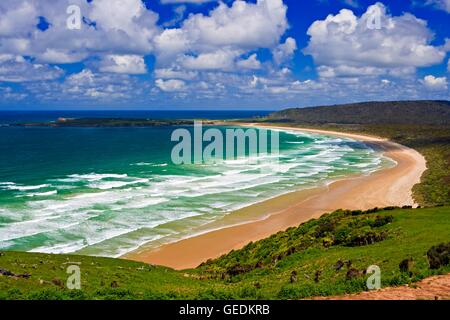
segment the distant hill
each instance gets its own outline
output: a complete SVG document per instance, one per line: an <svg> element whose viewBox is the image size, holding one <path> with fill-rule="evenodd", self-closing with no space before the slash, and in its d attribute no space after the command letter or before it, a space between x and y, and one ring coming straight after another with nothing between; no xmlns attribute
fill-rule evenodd
<svg viewBox="0 0 450 320"><path fill-rule="evenodd" d="M172 126L193 125L194 121L192 120L175 120L153 119L144 119L112 118L60 118L55 121L32 123L21 123L15 124L12 126L27 127L143 127L166 126ZM206 122L207 125L210 122Z"/></svg>
<svg viewBox="0 0 450 320"><path fill-rule="evenodd" d="M268 116L267 121L276 121L291 122L307 124L324 124L328 123L343 124L410 124L433 125L450 125L450 101L393 101L391 102L369 102L340 105L288 109L276 112Z"/></svg>

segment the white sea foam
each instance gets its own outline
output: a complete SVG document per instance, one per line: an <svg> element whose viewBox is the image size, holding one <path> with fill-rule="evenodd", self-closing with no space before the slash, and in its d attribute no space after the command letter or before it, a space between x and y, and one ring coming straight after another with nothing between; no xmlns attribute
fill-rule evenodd
<svg viewBox="0 0 450 320"><path fill-rule="evenodd" d="M229 203L225 202L213 202L215 203L211 203L210 206L211 207L215 209L218 209L223 208L229 205Z"/></svg>
<svg viewBox="0 0 450 320"><path fill-rule="evenodd" d="M194 216L199 214L196 212L186 212L182 213L176 212L170 212L163 217L157 218L149 222L143 220L139 222L139 217L133 221L129 219L122 221L117 221L108 224L108 228L105 227L103 222L93 222L77 224L65 230L66 234L70 236L84 235L82 240L71 241L68 243L59 243L38 247L32 250L33 252L54 253L68 253L80 250L89 246L97 246L101 247L104 241L122 237L143 228L154 228L164 223ZM132 241L128 241L128 246L124 248L115 248L109 252L105 252L101 255L107 256L116 257L130 251L132 247L133 249L143 244L142 239ZM57 237L56 241L65 241L64 237ZM154 241L161 236L155 236L153 239ZM133 222L134 227L130 227L130 222Z"/></svg>
<svg viewBox="0 0 450 320"><path fill-rule="evenodd" d="M48 196L55 195L57 194L57 190L53 190L51 191L39 193L32 193L26 194L27 197L31 197Z"/></svg>
<svg viewBox="0 0 450 320"><path fill-rule="evenodd" d="M76 181L81 181L85 180L90 181L96 181L98 180L110 178L115 179L128 178L128 174L105 174L92 173L88 174L75 174L67 176L71 179L73 179Z"/></svg>
<svg viewBox="0 0 450 320"><path fill-rule="evenodd" d="M15 183L13 182L0 182L0 186L7 185L15 185Z"/></svg>
<svg viewBox="0 0 450 320"><path fill-rule="evenodd" d="M58 244L51 246L43 246L35 248L29 251L30 252L46 253L61 254L67 253L74 252L86 246L86 243L82 240L79 240L71 242L68 243Z"/></svg>
<svg viewBox="0 0 450 320"><path fill-rule="evenodd" d="M1 187L1 188L11 190L26 191L31 190L35 190L50 187L50 185L49 184L45 184L32 186L25 186L14 184L9 183Z"/></svg>
<svg viewBox="0 0 450 320"><path fill-rule="evenodd" d="M102 190L106 190L110 189L119 188L129 185L139 184L144 183L148 183L150 179L135 179L137 180L125 181L110 181L96 180L88 184L88 187Z"/></svg>
<svg viewBox="0 0 450 320"><path fill-rule="evenodd" d="M127 242L128 246L120 248L114 247L112 250L106 251L107 256L114 258L119 258L125 254L132 251L136 250L145 244L154 241L155 241L160 239L164 237L162 235L158 235L156 236L146 237L142 237L136 240Z"/></svg>
<svg viewBox="0 0 450 320"><path fill-rule="evenodd" d="M168 163L159 163L155 164L157 163L145 162L141 162L132 164L134 166L145 166L160 167L164 167L168 166Z"/></svg>
<svg viewBox="0 0 450 320"><path fill-rule="evenodd" d="M113 210L134 209L139 209L166 202L170 199L166 198L154 198L142 196L140 197L134 197L132 201L127 204L114 206L112 208Z"/></svg>
<svg viewBox="0 0 450 320"><path fill-rule="evenodd" d="M154 165L154 163L144 162L140 162L131 164L133 166L150 166Z"/></svg>

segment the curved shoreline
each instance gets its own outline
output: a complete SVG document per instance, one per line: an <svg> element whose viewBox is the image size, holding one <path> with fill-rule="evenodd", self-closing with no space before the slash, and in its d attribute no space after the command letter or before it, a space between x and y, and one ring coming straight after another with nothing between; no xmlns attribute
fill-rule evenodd
<svg viewBox="0 0 450 320"><path fill-rule="evenodd" d="M144 246L130 253L126 254L123 258L171 267L178 270L192 268L209 259L218 257L232 250L241 248L251 241L256 241L267 237L275 233L338 209L367 209L375 207L414 205L411 189L416 183L420 182L420 177L426 169L426 162L423 156L415 150L409 148L382 138L372 136L302 128L274 126L263 126L274 129L293 130L352 138L370 145L381 150L385 156L395 161L397 165L391 168L386 168L365 176L351 177L336 181L327 186L308 190L296 191L267 200L236 211L222 220L229 220L241 215L257 217L261 219L245 223L235 224L231 221L224 227L172 243L165 244L157 248L148 248ZM250 126L262 126L258 124L247 123L239 125Z"/></svg>

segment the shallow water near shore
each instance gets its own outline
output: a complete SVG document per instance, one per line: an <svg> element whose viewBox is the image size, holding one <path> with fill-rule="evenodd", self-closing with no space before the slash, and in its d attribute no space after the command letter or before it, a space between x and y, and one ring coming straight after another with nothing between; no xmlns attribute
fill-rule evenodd
<svg viewBox="0 0 450 320"><path fill-rule="evenodd" d="M369 173L386 165L386 159L366 145L351 139L286 130L280 131L280 156L278 164L270 156L253 163L229 159L220 164L200 165L174 165L169 158L174 144L169 138L174 128L168 127L136 128L25 128L1 127L0 132L0 249L56 253L74 253L118 257L148 242L183 237L200 226L219 220L232 211L291 191L312 188L352 174ZM266 170L275 165L280 170Z"/></svg>

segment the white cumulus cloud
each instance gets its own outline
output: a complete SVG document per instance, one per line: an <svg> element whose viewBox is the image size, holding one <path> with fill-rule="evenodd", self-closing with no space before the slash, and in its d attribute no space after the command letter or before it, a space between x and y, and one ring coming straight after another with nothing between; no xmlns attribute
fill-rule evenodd
<svg viewBox="0 0 450 320"><path fill-rule="evenodd" d="M276 63L280 64L291 58L294 54L297 49L297 45L295 39L291 37L288 37L285 42L279 45L274 49L273 54Z"/></svg>
<svg viewBox="0 0 450 320"><path fill-rule="evenodd" d="M249 69L254 69L252 70L260 69L261 67L261 63L258 59L256 54L251 54L247 59L243 59L239 61L236 62L236 64L238 68Z"/></svg>
<svg viewBox="0 0 450 320"><path fill-rule="evenodd" d="M87 56L109 54L137 54L144 55L152 52L154 37L162 31L157 25L158 15L145 7L141 0L97 0L89 3L83 0L62 0L58 1L46 0L16 0L16 1L0 1L0 53L31 56L44 63L70 63L84 60ZM81 30L71 30L66 26L69 15L65 12L69 5L78 5L83 16ZM44 19L49 24L47 30L40 30L36 28L39 18Z"/></svg>
<svg viewBox="0 0 450 320"><path fill-rule="evenodd" d="M436 77L432 75L427 75L421 81L426 88L433 90L446 90L448 86L447 78L445 77Z"/></svg>
<svg viewBox="0 0 450 320"><path fill-rule="evenodd" d="M181 28L166 29L154 39L158 61L161 65L171 65L176 58L186 68L203 70L208 69L223 69L228 70L234 67L237 59L242 55L261 48L274 49L279 43L280 37L285 33L288 27L288 23L286 15L287 7L282 0L259 0L255 3L250 3L243 1L235 1L229 6L222 2L207 14L193 14L183 21Z"/></svg>
<svg viewBox="0 0 450 320"><path fill-rule="evenodd" d="M185 90L186 86L186 83L182 80L174 79L166 80L160 79L156 79L155 84L156 86L163 91L170 92L174 92L181 91Z"/></svg>
<svg viewBox="0 0 450 320"><path fill-rule="evenodd" d="M18 56L7 54L0 54L0 81L9 82L16 82L39 81L52 80L61 77L64 73L62 69L41 64L34 64L20 56Z"/></svg>
<svg viewBox="0 0 450 320"><path fill-rule="evenodd" d="M196 78L198 74L198 72L194 71L190 71L176 70L169 68L162 68L158 69L155 69L154 72L156 78L163 79L175 79L192 80Z"/></svg>
<svg viewBox="0 0 450 320"><path fill-rule="evenodd" d="M428 29L426 21L417 18L408 12L400 16L391 16L383 4L377 3L367 9L366 13L358 18L351 10L343 9L336 15L329 15L326 19L314 22L309 28L307 34L311 37L308 45L304 52L311 55L319 66L319 72L328 75L338 76L343 75L389 74L395 76L410 75L416 68L430 66L442 62L445 56L445 50L430 44L433 39L433 33ZM380 29L369 27L373 12L379 12Z"/></svg>
<svg viewBox="0 0 450 320"><path fill-rule="evenodd" d="M107 55L102 58L99 68L100 72L107 72L129 74L143 74L147 73L147 68L143 57L136 55Z"/></svg>

